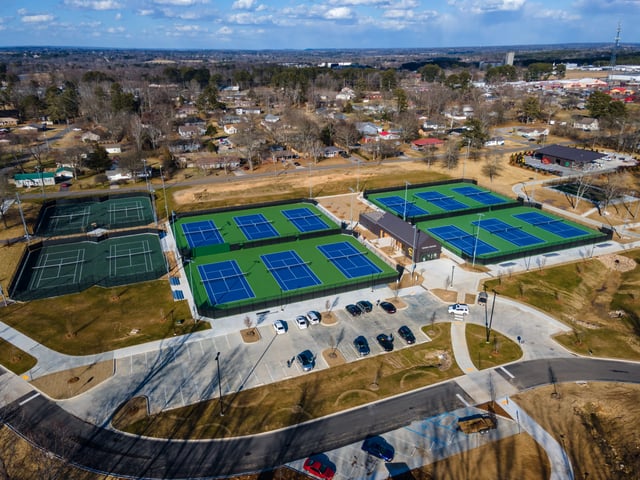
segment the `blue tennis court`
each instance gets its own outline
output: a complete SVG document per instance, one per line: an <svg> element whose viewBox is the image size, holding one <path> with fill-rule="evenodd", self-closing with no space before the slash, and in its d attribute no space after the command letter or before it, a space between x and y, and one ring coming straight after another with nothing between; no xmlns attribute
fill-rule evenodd
<svg viewBox="0 0 640 480"><path fill-rule="evenodd" d="M425 192L416 193L416 196L435 205L440 208L446 211L451 211L465 209L469 206L465 204L456 200L452 196L447 196L439 192L435 191L429 191Z"/></svg>
<svg viewBox="0 0 640 480"><path fill-rule="evenodd" d="M554 234L563 238L569 238L587 235L589 233L575 226L565 223L562 219L547 216L538 212L529 212L525 213L517 214L513 216L534 226Z"/></svg>
<svg viewBox="0 0 640 480"><path fill-rule="evenodd" d="M272 225L270 220L269 222L263 214L252 214L248 215L233 217L235 222L248 240L257 240L267 238L278 237L279 234Z"/></svg>
<svg viewBox="0 0 640 480"><path fill-rule="evenodd" d="M297 209L282 210L283 215L301 232L305 233L306 232L322 230L330 228L319 215L320 214L312 212L309 208L295 208Z"/></svg>
<svg viewBox="0 0 640 480"><path fill-rule="evenodd" d="M184 223L181 226L182 230L189 245L192 248L208 245L225 243L218 229L212 220L205 220L196 222Z"/></svg>
<svg viewBox="0 0 640 480"><path fill-rule="evenodd" d="M521 227L514 226L495 218L485 220L472 222L472 224L481 228L515 245L520 247L543 243L545 243L545 241L533 235L523 231Z"/></svg>
<svg viewBox="0 0 640 480"><path fill-rule="evenodd" d="M317 247L327 258L332 263L349 279L362 277L376 274L383 271L367 257L367 252L360 251L348 242L339 242L336 243L321 245Z"/></svg>
<svg viewBox="0 0 640 480"><path fill-rule="evenodd" d="M216 263L202 265L198 266L198 271L210 301L211 305L222 304L256 297L245 277L246 274L242 272L235 260L230 260Z"/></svg>
<svg viewBox="0 0 640 480"><path fill-rule="evenodd" d="M413 217L421 215L428 215L427 211L417 206L410 202L406 202L401 196L391 196L387 197L381 197L376 200L387 208L403 217Z"/></svg>
<svg viewBox="0 0 640 480"><path fill-rule="evenodd" d="M453 225L449 225L447 226L436 227L428 229L428 231L448 243L459 249L467 255L474 255L482 255L497 252L498 249L481 240L475 235L466 232Z"/></svg>
<svg viewBox="0 0 640 480"><path fill-rule="evenodd" d="M265 254L260 256L263 262L283 291L288 291L323 284L309 267L294 250L289 250L270 254Z"/></svg>
<svg viewBox="0 0 640 480"><path fill-rule="evenodd" d="M469 186L455 188L453 188L452 191L472 199L476 201L485 205L491 205L503 203L506 203L506 200L495 195L487 191L473 187Z"/></svg>

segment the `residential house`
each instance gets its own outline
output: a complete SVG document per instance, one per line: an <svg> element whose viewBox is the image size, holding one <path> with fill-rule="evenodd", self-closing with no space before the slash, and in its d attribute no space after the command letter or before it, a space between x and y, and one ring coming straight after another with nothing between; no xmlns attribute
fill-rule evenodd
<svg viewBox="0 0 640 480"><path fill-rule="evenodd" d="M193 166L203 170L226 169L236 169L241 165L241 161L240 157L236 156L222 155L224 156L210 156L194 159Z"/></svg>
<svg viewBox="0 0 640 480"><path fill-rule="evenodd" d="M345 87L341 89L341 90L336 96L336 100L345 101L349 101L353 100L356 96L355 92L351 88Z"/></svg>
<svg viewBox="0 0 640 480"><path fill-rule="evenodd" d="M168 148L171 153L175 154L191 152L198 152L201 148L201 143L194 139L185 139L183 140L178 140L171 143Z"/></svg>
<svg viewBox="0 0 640 480"><path fill-rule="evenodd" d="M262 112L260 108L256 107L239 107L235 109L236 116L237 115L260 115Z"/></svg>
<svg viewBox="0 0 640 480"><path fill-rule="evenodd" d="M183 125L178 127L178 134L183 138L191 138L198 137L205 134L207 130L203 126L189 125Z"/></svg>
<svg viewBox="0 0 640 480"><path fill-rule="evenodd" d="M34 173L16 174L13 179L16 187L23 187L25 188L55 185L55 174L52 172L38 172Z"/></svg>
<svg viewBox="0 0 640 480"><path fill-rule="evenodd" d="M175 114L175 118L180 119L186 119L190 117L197 116L198 114L198 108L192 105L186 105L181 107L177 110Z"/></svg>
<svg viewBox="0 0 640 480"><path fill-rule="evenodd" d="M517 130L517 134L525 138L537 138L541 136L548 136L550 131L546 128L526 127L519 127Z"/></svg>
<svg viewBox="0 0 640 480"><path fill-rule="evenodd" d="M107 144L109 145L104 145L104 147L108 154L112 155L116 154L120 154L122 153L122 149L120 145L116 144Z"/></svg>
<svg viewBox="0 0 640 480"><path fill-rule="evenodd" d="M445 143L443 140L435 138L430 137L428 138L421 138L411 141L411 149L418 151L423 151L429 148L435 148L440 146Z"/></svg>
<svg viewBox="0 0 640 480"><path fill-rule="evenodd" d="M492 137L484 143L484 146L488 147L493 146L503 146L505 142L503 137L499 136L495 137Z"/></svg>
<svg viewBox="0 0 640 480"><path fill-rule="evenodd" d="M578 129L585 131L599 131L599 124L598 119L590 117L582 116L573 116L572 119L572 124L573 128Z"/></svg>
<svg viewBox="0 0 640 480"><path fill-rule="evenodd" d="M18 125L19 120L17 116L8 115L4 115L1 111L0 114L0 127L14 127Z"/></svg>
<svg viewBox="0 0 640 480"><path fill-rule="evenodd" d="M238 132L238 128L234 126L236 125L230 124L225 124L223 127L224 133L228 135L232 135L237 133Z"/></svg>
<svg viewBox="0 0 640 480"><path fill-rule="evenodd" d="M133 178L132 172L119 168L114 169L105 171L105 175L107 176L108 181L113 182L125 180L129 180Z"/></svg>
<svg viewBox="0 0 640 480"><path fill-rule="evenodd" d="M343 150L337 147L333 146L328 146L324 148L322 152L322 156L325 158L333 158L339 155Z"/></svg>

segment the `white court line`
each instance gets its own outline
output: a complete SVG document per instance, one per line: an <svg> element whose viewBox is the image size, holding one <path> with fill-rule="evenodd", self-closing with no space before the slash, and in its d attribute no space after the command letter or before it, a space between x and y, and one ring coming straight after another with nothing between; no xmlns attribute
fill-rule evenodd
<svg viewBox="0 0 640 480"><path fill-rule="evenodd" d="M512 379L513 379L516 377L512 374L502 366L501 365L500 370L501 370Z"/></svg>
<svg viewBox="0 0 640 480"><path fill-rule="evenodd" d="M38 391L31 396L24 400L20 402L19 401L19 406L22 406L32 400L39 396L40 394Z"/></svg>
<svg viewBox="0 0 640 480"><path fill-rule="evenodd" d="M456 394L456 396L465 406L469 407L470 405L460 394Z"/></svg>

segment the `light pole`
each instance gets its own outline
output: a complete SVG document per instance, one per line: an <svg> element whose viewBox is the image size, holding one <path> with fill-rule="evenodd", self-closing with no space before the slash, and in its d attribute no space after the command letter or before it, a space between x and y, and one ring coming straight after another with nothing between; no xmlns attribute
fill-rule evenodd
<svg viewBox="0 0 640 480"><path fill-rule="evenodd" d="M484 215L485 214L479 213L478 214L478 221L475 240L474 244L473 255L472 266L474 267L475 266L476 254L478 239L479 236L481 219Z"/></svg>
<svg viewBox="0 0 640 480"><path fill-rule="evenodd" d="M217 365L217 373L219 390L220 412L220 416L224 416L224 407L222 393L221 379L220 364L219 360L220 354L220 352L217 352L217 354L215 358Z"/></svg>
<svg viewBox="0 0 640 480"><path fill-rule="evenodd" d="M417 235L418 230L416 224L413 225L414 231L413 243L412 250L412 262L413 264L412 277L415 272L416 266L416 260L415 256Z"/></svg>
<svg viewBox="0 0 640 480"><path fill-rule="evenodd" d="M349 191L351 192L350 207L350 221L349 228L352 229L353 221L353 199L354 195L356 192L353 188L349 187Z"/></svg>
<svg viewBox="0 0 640 480"><path fill-rule="evenodd" d="M408 186L412 184L411 183L407 181L405 181L405 186L404 205L403 219L406 223L407 209L407 204Z"/></svg>
<svg viewBox="0 0 640 480"><path fill-rule="evenodd" d="M495 304L495 301L497 293L494 289L493 292L494 294L493 298L491 312L488 327L486 331L486 343L490 343L490 335L492 326L492 322Z"/></svg>
<svg viewBox="0 0 640 480"><path fill-rule="evenodd" d="M22 206L18 192L16 192L16 198L19 210L20 215L24 230L25 234L25 238L29 243L30 237L27 227Z"/></svg>
<svg viewBox="0 0 640 480"><path fill-rule="evenodd" d="M466 162L468 159L469 155L470 145L471 140L469 137L467 140L467 148L465 160L463 160L463 165L462 176L463 180L465 178L465 174Z"/></svg>
<svg viewBox="0 0 640 480"><path fill-rule="evenodd" d="M167 199L165 186L164 175L162 168L162 166L160 166L160 171L162 184L163 194L165 206L165 211L166 217L168 222L170 222Z"/></svg>
<svg viewBox="0 0 640 480"><path fill-rule="evenodd" d="M454 273L455 269L455 265L452 265L452 270L451 277L450 286L453 287Z"/></svg>

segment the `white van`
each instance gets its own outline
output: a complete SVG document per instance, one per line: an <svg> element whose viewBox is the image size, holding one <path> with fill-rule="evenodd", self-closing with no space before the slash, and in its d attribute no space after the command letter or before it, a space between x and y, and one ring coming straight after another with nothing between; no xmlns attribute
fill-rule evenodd
<svg viewBox="0 0 640 480"><path fill-rule="evenodd" d="M458 315L468 315L469 313L469 308L467 304L453 304L448 307L448 313L453 314L451 313Z"/></svg>

